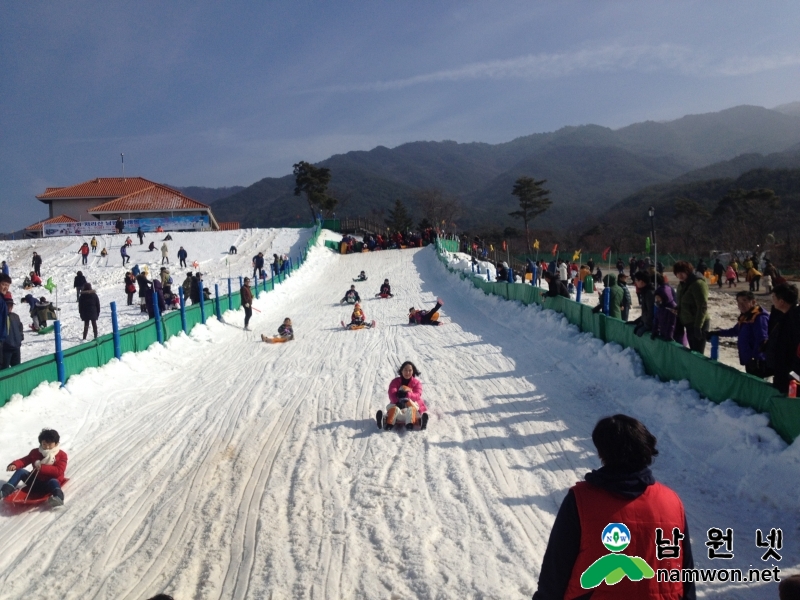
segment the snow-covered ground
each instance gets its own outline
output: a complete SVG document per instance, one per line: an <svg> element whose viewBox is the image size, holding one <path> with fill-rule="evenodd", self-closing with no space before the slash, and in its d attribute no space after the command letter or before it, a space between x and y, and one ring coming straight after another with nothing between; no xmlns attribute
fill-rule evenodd
<svg viewBox="0 0 800 600"><path fill-rule="evenodd" d="M0 241L0 259L8 262L14 282L10 290L16 303L15 308L27 330L22 350L22 361L55 352L53 335L39 335L27 328L31 321L28 306L22 299L30 292L37 298L43 296L59 305L64 349L82 343L83 323L79 318L74 283L76 272L81 271L96 291L101 303L101 315L98 323L99 335L112 332L110 302L116 301L120 328L144 321L148 316L139 309L138 291L134 296L134 306L128 306L124 285L124 274L136 264L141 268L147 265L152 276L158 276L162 259L160 248L167 233L147 233L142 246L133 233L134 245L129 249L130 261L123 269L119 250L128 234L98 236L97 254L89 254L88 265L83 265L78 251L83 242L89 242L91 237L63 237L32 240ZM286 254L295 260L313 232L309 229L246 229L234 231L206 232L170 232L174 240L166 242L169 249L169 269L174 281L173 291L182 284L188 271L202 272L205 285L214 293L214 283L219 284L220 296L227 293L227 277L232 276L232 290L239 290L238 276L253 276L252 259L259 251L264 253L266 262L272 262L272 254ZM52 293L41 287L24 290L22 284L24 278L33 268L31 264L33 252L37 252L43 259L41 270L43 283L51 276L58 289ZM187 268L180 267L177 252L182 245L188 251ZM147 251L150 240L156 241L156 251ZM106 258L99 255L103 246L110 252ZM230 246L237 246L237 254L229 255Z"/></svg>
<svg viewBox="0 0 800 600"><path fill-rule="evenodd" d="M318 245L295 276L256 302L252 333L242 331L243 313L236 311L158 346L71 378L64 389L48 384L0 409L0 445L8 461L28 452L42 426L58 428L70 460L65 509L0 514L0 598L145 599L162 590L180 599L265 598L530 598L555 514L569 487L599 465L589 434L601 416L623 411L642 420L660 440L654 474L684 498L697 565L706 568L770 568L755 545L755 529L783 528L782 574L800 570L799 442L787 447L761 416L727 402L718 406L703 400L684 383L662 383L645 375L636 354L580 333L558 314L488 296L446 271L431 248L340 256ZM382 432L375 427L374 413L386 404L386 389L401 361L409 359L418 365L432 419L426 432ZM373 330L345 331L337 324L351 312L337 303L362 268L370 279L357 285L367 318L379 322ZM777 597L776 584L714 584L700 586L700 597L760 600ZM706 559L706 532L710 527L735 529L733 561ZM407 326L409 306L430 306L438 295L445 299L442 328ZM280 346L260 343L259 333L273 333L285 316L293 318L297 340ZM394 299L372 299L384 277L391 280ZM205 260L220 259L200 246L197 255ZM239 251L249 264L254 249Z"/></svg>

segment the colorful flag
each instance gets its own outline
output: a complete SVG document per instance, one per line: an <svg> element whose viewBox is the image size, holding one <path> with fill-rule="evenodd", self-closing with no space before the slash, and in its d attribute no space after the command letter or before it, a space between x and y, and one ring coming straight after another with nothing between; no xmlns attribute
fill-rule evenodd
<svg viewBox="0 0 800 600"><path fill-rule="evenodd" d="M53 282L52 277L49 277L47 281L43 287L49 291L52 295L54 289L58 286Z"/></svg>
<svg viewBox="0 0 800 600"><path fill-rule="evenodd" d="M578 251L577 249L573 255L572 260L572 261L576 261L580 259L581 251L579 248Z"/></svg>
<svg viewBox="0 0 800 600"><path fill-rule="evenodd" d="M503 240L502 245L502 251L506 251L507 249L507 245L505 240Z"/></svg>
<svg viewBox="0 0 800 600"><path fill-rule="evenodd" d="M555 244L553 247L552 251L552 255L555 256L557 255L558 248L558 244Z"/></svg>
<svg viewBox="0 0 800 600"><path fill-rule="evenodd" d="M493 252L494 250L492 243L491 245L490 243L489 250Z"/></svg>
<svg viewBox="0 0 800 600"><path fill-rule="evenodd" d="M604 261L608 259L611 249L611 247L607 247L603 252L602 254L602 258Z"/></svg>
<svg viewBox="0 0 800 600"><path fill-rule="evenodd" d="M535 239L533 244L532 247L535 250L539 250L540 246L539 240L537 239Z"/></svg>
<svg viewBox="0 0 800 600"><path fill-rule="evenodd" d="M651 247L651 241L649 236L647 237L646 238L645 249L646 253L650 253Z"/></svg>

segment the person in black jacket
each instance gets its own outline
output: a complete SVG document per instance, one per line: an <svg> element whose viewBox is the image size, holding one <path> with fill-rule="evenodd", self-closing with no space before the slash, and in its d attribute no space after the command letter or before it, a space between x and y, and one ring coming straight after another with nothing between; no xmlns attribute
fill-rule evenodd
<svg viewBox="0 0 800 600"><path fill-rule="evenodd" d="M97 321L100 311L100 303L96 293L92 288L91 284L87 282L84 286L83 290L78 300L78 306L80 318L84 323L83 340L86 340L88 331L89 324L91 323L94 337L95 340L98 336Z"/></svg>
<svg viewBox="0 0 800 600"><path fill-rule="evenodd" d="M548 271L544 271L543 276L549 287L548 291L543 294L544 297L552 297L561 296L566 298L570 298L568 289L565 283L556 275L554 275Z"/></svg>
<svg viewBox="0 0 800 600"><path fill-rule="evenodd" d="M652 521L661 526L665 538L672 539L673 528L678 528L683 537L679 541L679 557L681 569L692 569L694 565L687 520L680 499L676 493L656 481L649 466L657 454L656 439L640 421L626 415L619 414L599 420L592 433L592 439L603 467L585 474L585 480L569 490L556 516L542 563L537 590L532 600L562 600L567 597L568 588L582 572L573 573L574 567L587 563L585 554L591 547L588 536L595 535L600 539L600 531L583 531L582 522L588 516L601 521L609 507L615 505L630 506L629 514L636 514L639 518L626 524L631 528L631 542L637 542L645 554L655 554L656 529L639 523ZM619 594L608 597L629 598L622 590L627 587L629 593L632 586L642 586L643 595L634 597L657 597L651 593L664 585L665 592L674 590L676 584L659 584L654 577L637 582L619 581ZM598 505L592 505L590 512L595 511L592 515L580 514L578 494L585 498L595 498L603 501ZM696 596L695 582L678 584L681 600L694 600ZM569 599L590 598L593 592L586 589L586 594L576 595L570 592ZM684 513L683 523L675 522L673 515ZM615 522L610 513L603 523ZM664 529L663 525L670 525L669 530ZM674 597L666 592L664 597ZM661 513L665 507L669 513Z"/></svg>
<svg viewBox="0 0 800 600"><path fill-rule="evenodd" d="M641 310L641 316L633 321L635 334L640 337L647 333L652 332L653 328L654 311L655 289L652 282L652 275L644 271L637 271L634 276L634 282L636 289L637 296Z"/></svg>
<svg viewBox="0 0 800 600"><path fill-rule="evenodd" d="M151 284L148 278L148 273L144 270L135 276L139 287L138 292L140 312L146 312L146 296Z"/></svg>
<svg viewBox="0 0 800 600"><path fill-rule="evenodd" d="M87 281L85 277L82 273L82 271L78 271L74 279L74 287L76 290L76 301L79 301L82 291Z"/></svg>
<svg viewBox="0 0 800 600"><path fill-rule="evenodd" d="M32 265L36 274L40 277L42 276L40 271L42 262L42 258L37 252L33 252Z"/></svg>
<svg viewBox="0 0 800 600"><path fill-rule="evenodd" d="M8 325L5 338L0 345L0 370L9 368L20 364L21 360L21 346L24 339L24 329L19 317L13 310L14 302L12 297L6 297L4 303L7 310L6 321Z"/></svg>
<svg viewBox="0 0 800 600"><path fill-rule="evenodd" d="M190 298L193 304L199 304L201 300L200 284L202 286L202 273L197 272L192 279L192 283L190 293Z"/></svg>
<svg viewBox="0 0 800 600"><path fill-rule="evenodd" d="M784 394L788 392L791 371L800 375L800 358L798 358L798 349L800 345L800 308L798 304L798 288L793 284L783 283L774 288L772 294L773 309L768 322L769 336L765 346L766 364L774 371L773 386Z"/></svg>

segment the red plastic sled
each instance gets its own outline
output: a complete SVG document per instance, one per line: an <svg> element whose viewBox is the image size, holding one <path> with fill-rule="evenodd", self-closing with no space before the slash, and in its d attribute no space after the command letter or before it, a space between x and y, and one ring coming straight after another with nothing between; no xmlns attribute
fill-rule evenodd
<svg viewBox="0 0 800 600"><path fill-rule="evenodd" d="M263 342L270 343L283 343L294 339L294 336L284 337L269 337L262 335L261 337Z"/></svg>
<svg viewBox="0 0 800 600"><path fill-rule="evenodd" d="M7 496L2 500L7 504L14 507L22 507L38 505L42 504L50 498L51 494L46 492L31 492L29 496L27 488L18 489ZM65 478L62 487L69 481L69 478Z"/></svg>

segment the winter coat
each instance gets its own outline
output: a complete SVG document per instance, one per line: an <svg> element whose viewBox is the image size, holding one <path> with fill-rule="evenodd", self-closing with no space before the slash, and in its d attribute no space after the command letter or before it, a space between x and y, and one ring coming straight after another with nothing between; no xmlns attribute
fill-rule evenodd
<svg viewBox="0 0 800 600"><path fill-rule="evenodd" d="M568 268L566 264L562 262L562 264L558 266L558 271L559 277L562 281L566 281L568 278Z"/></svg>
<svg viewBox="0 0 800 600"><path fill-rule="evenodd" d="M380 289L380 294L389 295L391 294L391 288L390 284L382 284L381 288Z"/></svg>
<svg viewBox="0 0 800 600"><path fill-rule="evenodd" d="M287 326L283 324L278 328L278 332L281 337L289 337L293 336L293 329L291 326Z"/></svg>
<svg viewBox="0 0 800 600"><path fill-rule="evenodd" d="M623 298L621 304L621 318L625 321L627 321L632 304L632 300L630 292L627 285L621 284L619 286L623 292Z"/></svg>
<svg viewBox="0 0 800 600"><path fill-rule="evenodd" d="M152 288L148 289L145 298L148 314L152 319L155 314L154 305L154 301L158 302L159 313L163 315L166 310L166 305L164 297L163 290L160 280L154 280L152 284Z"/></svg>
<svg viewBox="0 0 800 600"><path fill-rule="evenodd" d="M422 384L417 378L413 377L405 383L402 377L394 378L390 383L388 391L389 400L391 404L397 404L399 398L397 394L400 387L404 385L410 388L407 398L413 401L417 404L420 413L426 412L427 408L422 397Z"/></svg>
<svg viewBox="0 0 800 600"><path fill-rule="evenodd" d="M641 316L634 321L635 325L634 333L641 337L644 333L653 331L654 323L654 307L655 291L649 282L646 286L638 290L638 294L641 311Z"/></svg>
<svg viewBox="0 0 800 600"><path fill-rule="evenodd" d="M726 271L726 278L729 280L734 280L735 282L737 274L735 270L732 266L728 266L727 270Z"/></svg>
<svg viewBox="0 0 800 600"><path fill-rule="evenodd" d="M162 286L166 286L171 284L170 283L171 277L169 271L165 269L164 271L161 271L160 275L160 279Z"/></svg>
<svg viewBox="0 0 800 600"><path fill-rule="evenodd" d="M762 346L769 336L769 314L758 305L752 310L741 314L736 324L731 328L714 332L721 337L730 337L737 336L737 345L740 364L745 365L752 359L765 360L766 358L762 350Z"/></svg>
<svg viewBox="0 0 800 600"><path fill-rule="evenodd" d="M582 533L577 501L574 490L570 489L560 507L553 525L541 567L537 591L533 596L533 600L546 600L567 598L566 593L573 574L573 568L581 550ZM656 483L650 469L646 468L641 471L624 473L614 472L606 466L585 475L586 482L617 497L636 499L646 492L648 488ZM692 569L694 564L688 528L688 524L684 518L683 527L679 527L685 537L682 541L682 550L680 555L682 569ZM695 599L695 583L684 583L682 600ZM664 537L671 538L671 533L664 532Z"/></svg>
<svg viewBox="0 0 800 600"><path fill-rule="evenodd" d="M192 284L194 277L188 274L187 276L182 284L182 286L184 293L184 299L190 299L191 293Z"/></svg>
<svg viewBox="0 0 800 600"><path fill-rule="evenodd" d="M168 247L166 243L164 243L161 248L161 251L162 257L167 257L168 255Z"/></svg>
<svg viewBox="0 0 800 600"><path fill-rule="evenodd" d="M677 292L678 321L686 327L693 327L697 329L702 329L705 323L710 320L708 313L708 299L709 293L708 286L705 280L693 274L689 274L685 280L679 284Z"/></svg>
<svg viewBox="0 0 800 600"><path fill-rule="evenodd" d="M42 259L41 256L37 254L32 259L32 266L36 267L40 267L42 263Z"/></svg>
<svg viewBox="0 0 800 600"><path fill-rule="evenodd" d="M189 296L193 304L199 304L201 300L200 292L199 287L201 280L194 276L193 275L189 292Z"/></svg>
<svg viewBox="0 0 800 600"><path fill-rule="evenodd" d="M51 465L41 465L36 481L46 481L52 479L57 479L60 485L64 483L68 459L67 455L63 450L59 450L55 457L55 462ZM22 469L38 460L39 461L44 458L38 448L35 448L26 456L11 462L17 469Z"/></svg>
<svg viewBox="0 0 800 600"><path fill-rule="evenodd" d="M508 272L506 268L502 265L499 265L496 269L496 277L497 281L506 281L508 276Z"/></svg>
<svg viewBox="0 0 800 600"><path fill-rule="evenodd" d="M248 285L241 286L240 292L241 304L245 307L252 307L253 297L251 289Z"/></svg>
<svg viewBox="0 0 800 600"><path fill-rule="evenodd" d="M549 290L542 295L545 297L553 297L560 296L564 297L569 298L570 296L567 286L565 282L555 277L551 277L548 283Z"/></svg>
<svg viewBox="0 0 800 600"><path fill-rule="evenodd" d="M100 302L95 290L89 289L82 292L78 301L79 314L82 321L90 321L99 319L100 307Z"/></svg>
<svg viewBox="0 0 800 600"><path fill-rule="evenodd" d="M264 257L260 255L255 255L252 260L254 267L258 268L259 270L263 268L264 264Z"/></svg>
<svg viewBox="0 0 800 600"><path fill-rule="evenodd" d="M73 287L79 290L82 290L87 281L86 280L85 276L81 275L77 275L74 279L74 283Z"/></svg>
<svg viewBox="0 0 800 600"><path fill-rule="evenodd" d="M125 285L125 293L132 293L136 292L136 277L132 275L126 275L124 283Z"/></svg>
<svg viewBox="0 0 800 600"><path fill-rule="evenodd" d="M668 341L673 339L677 321L677 316L674 311L677 307L672 288L666 284L662 284L656 289L655 294L661 299L661 303L656 312L653 324L652 335Z"/></svg>
<svg viewBox="0 0 800 600"><path fill-rule="evenodd" d="M184 260L186 259L188 255L186 250L182 248L177 252L177 256L179 260Z"/></svg>
<svg viewBox="0 0 800 600"><path fill-rule="evenodd" d="M713 274L719 277L723 275L725 271L724 267L720 261L716 261L713 267Z"/></svg>
<svg viewBox="0 0 800 600"><path fill-rule="evenodd" d="M128 256L127 251L127 247L124 245L123 244L120 248L120 255L124 257L126 257Z"/></svg>
<svg viewBox="0 0 800 600"><path fill-rule="evenodd" d="M143 272L136 276L136 279L139 287L138 294L139 298L146 297L147 291L151 285L146 275Z"/></svg>
<svg viewBox="0 0 800 600"><path fill-rule="evenodd" d="M619 319L621 319L621 310L620 306L622 302L624 294L623 290L617 284L617 276L612 274L608 274L603 278L603 282L606 289L609 289L609 311L608 316ZM606 294L604 289L600 301L596 309L602 310L604 303L603 294Z"/></svg>
<svg viewBox="0 0 800 600"><path fill-rule="evenodd" d="M7 305L5 301L0 301L0 343L3 343L7 336L8 336L10 323L9 320L9 313Z"/></svg>
<svg viewBox="0 0 800 600"><path fill-rule="evenodd" d="M359 295L357 291L353 290L348 290L344 296L343 298L343 302L345 302L351 299L352 299L356 302L360 302L361 300Z"/></svg>
<svg viewBox="0 0 800 600"><path fill-rule="evenodd" d="M785 393L788 391L789 373L794 371L800 374L800 360L797 354L798 347L800 343L800 307L794 305L786 314L774 308L769 318L769 338L766 345L765 355L768 366L774 370L773 386Z"/></svg>
<svg viewBox="0 0 800 600"><path fill-rule="evenodd" d="M83 256L88 256L89 252L90 254L90 250L89 245L85 244L83 245L82 245L79 251Z"/></svg>
<svg viewBox="0 0 800 600"><path fill-rule="evenodd" d="M8 326L7 330L7 334L5 338L2 342L2 345L16 350L20 348L24 339L24 329L19 317L16 313L10 312L8 314L6 322Z"/></svg>
<svg viewBox="0 0 800 600"><path fill-rule="evenodd" d="M38 318L40 324L49 320L53 320L57 318L54 305L50 302L43 302L37 301L31 313L31 317L35 314Z"/></svg>

